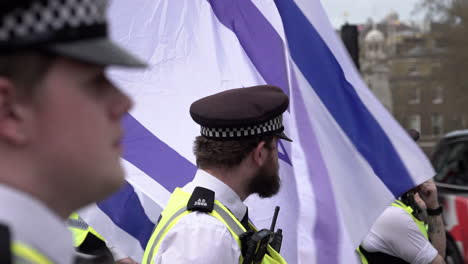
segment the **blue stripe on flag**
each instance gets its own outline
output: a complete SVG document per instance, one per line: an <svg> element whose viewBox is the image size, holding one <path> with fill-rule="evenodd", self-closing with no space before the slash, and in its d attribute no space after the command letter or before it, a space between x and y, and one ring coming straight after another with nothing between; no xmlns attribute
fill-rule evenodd
<svg viewBox="0 0 468 264"><path fill-rule="evenodd" d="M273 27L264 17L258 8L249 0L208 0L215 14L221 23L235 33L241 45L253 64L264 79L267 84L275 85L283 89L283 90L289 96L289 87L287 77L287 72L285 55L283 42Z"/></svg>
<svg viewBox="0 0 468 264"><path fill-rule="evenodd" d="M156 137L132 116L129 114L124 117L123 124L126 133L123 142L125 150L122 157L151 177L168 190L172 192L176 187L182 187L194 177L197 167ZM137 239L144 250L154 228L154 224L147 216L133 188L130 184L127 183L122 189L109 198L102 202L98 203L98 207L119 227Z"/></svg>
<svg viewBox="0 0 468 264"><path fill-rule="evenodd" d="M111 218L112 221L119 227L124 230L138 240L143 249L144 249L151 235L155 225L148 217L144 211L139 199L131 185L126 182L125 186L111 197L102 202L98 203L98 207Z"/></svg>
<svg viewBox="0 0 468 264"><path fill-rule="evenodd" d="M124 147L124 151L123 158L151 177L164 187L171 192L177 187L182 187L187 183L192 180L197 170L196 166L179 154L165 143L159 139L141 124L132 116L129 114L123 118L123 124L125 133L125 137L123 141Z"/></svg>
<svg viewBox="0 0 468 264"><path fill-rule="evenodd" d="M307 101L299 87L295 73L291 73L291 85L294 97L292 99L292 107L296 113L294 117L300 131L298 141L293 142L302 146L305 156L309 161L305 163L309 171L309 176L311 180L316 212L317 212L313 232L313 237L316 248L316 263L320 263L335 264L340 263L339 244L342 242L340 238L341 227L338 221L338 216L337 207L329 174L325 164L324 158L321 153L318 141L313 127L313 123L307 113L306 106Z"/></svg>
<svg viewBox="0 0 468 264"><path fill-rule="evenodd" d="M399 196L415 185L407 170L385 132L365 106L350 83L346 79L342 68L326 44L293 0L274 0L281 15L292 58L323 103L339 125L360 153L366 159L377 175L395 196Z"/></svg>

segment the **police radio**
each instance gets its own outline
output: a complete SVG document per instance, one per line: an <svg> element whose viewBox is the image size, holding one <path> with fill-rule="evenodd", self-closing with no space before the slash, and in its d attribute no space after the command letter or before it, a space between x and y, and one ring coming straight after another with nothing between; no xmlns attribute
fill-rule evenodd
<svg viewBox="0 0 468 264"><path fill-rule="evenodd" d="M276 206L270 229L270 231L273 234L272 239L269 243L272 248L277 252L280 253L282 242L283 237L282 234L282 229L278 229L275 233L274 231L276 223L277 218L279 213L280 207L278 206Z"/></svg>
<svg viewBox="0 0 468 264"><path fill-rule="evenodd" d="M263 229L256 232L250 230L246 232L240 236L243 246L243 251L244 259L243 264L260 263L267 252L267 248L269 244L273 249L279 253L281 248L282 238L282 230L278 228L277 232L274 232L275 227L280 208L279 206L276 206L270 229Z"/></svg>

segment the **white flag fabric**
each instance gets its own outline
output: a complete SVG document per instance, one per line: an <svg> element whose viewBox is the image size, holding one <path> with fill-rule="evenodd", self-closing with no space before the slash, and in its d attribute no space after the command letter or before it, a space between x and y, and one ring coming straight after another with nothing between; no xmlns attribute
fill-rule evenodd
<svg viewBox="0 0 468 264"><path fill-rule="evenodd" d="M283 229L284 238L281 253L289 263L349 264L358 263L353 252L380 213L397 197L407 190L433 176L434 171L422 152L366 87L352 63L318 0L144 0L122 1L113 0L111 4L110 17L114 39L147 61L150 67L144 71L115 70L110 73L112 79L132 96L136 104L134 110L123 120L126 132L123 160L127 173L127 185L112 197L81 212L81 216L113 245L125 254L139 261L159 215L174 188L183 186L192 179L196 171L192 150L193 140L199 133L199 128L190 118L189 107L192 102L202 97L228 89L268 83L281 87L290 98L290 107L283 117L287 133L295 142L281 142L279 155L282 189L276 197L269 199L249 198L247 202L252 220L259 228L269 228L275 205L281 206L277 227Z"/></svg>

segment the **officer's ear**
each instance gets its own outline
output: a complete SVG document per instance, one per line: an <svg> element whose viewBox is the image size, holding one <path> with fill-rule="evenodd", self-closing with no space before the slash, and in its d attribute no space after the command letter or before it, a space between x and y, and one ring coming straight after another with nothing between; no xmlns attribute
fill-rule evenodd
<svg viewBox="0 0 468 264"><path fill-rule="evenodd" d="M26 111L26 105L19 102L17 94L17 87L10 79L0 76L0 142L2 142L11 145L21 145L27 142L27 125L25 121L27 119L28 111Z"/></svg>
<svg viewBox="0 0 468 264"><path fill-rule="evenodd" d="M254 149L252 152L252 158L255 164L259 167L261 166L267 161L268 157L268 150L265 145L266 143L265 141L261 141Z"/></svg>

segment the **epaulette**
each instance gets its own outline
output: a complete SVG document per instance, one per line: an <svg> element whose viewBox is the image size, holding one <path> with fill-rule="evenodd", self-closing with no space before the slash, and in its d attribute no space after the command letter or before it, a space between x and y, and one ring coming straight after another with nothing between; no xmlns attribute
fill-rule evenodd
<svg viewBox="0 0 468 264"><path fill-rule="evenodd" d="M215 196L215 192L211 190L201 187L196 187L193 192L187 204L187 210L192 211L197 211L209 213L213 211L214 207Z"/></svg>

